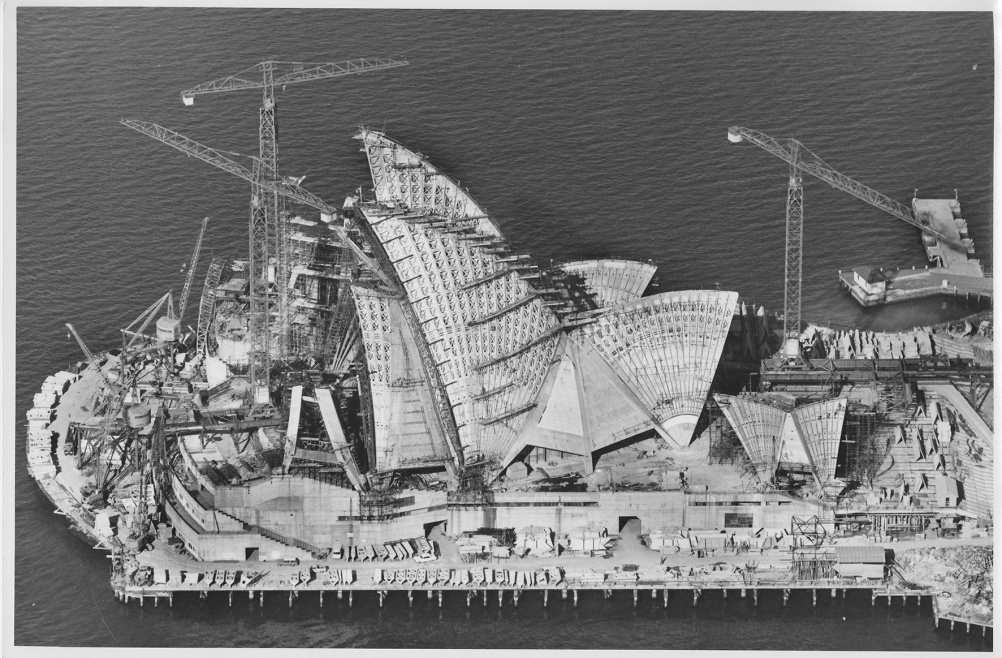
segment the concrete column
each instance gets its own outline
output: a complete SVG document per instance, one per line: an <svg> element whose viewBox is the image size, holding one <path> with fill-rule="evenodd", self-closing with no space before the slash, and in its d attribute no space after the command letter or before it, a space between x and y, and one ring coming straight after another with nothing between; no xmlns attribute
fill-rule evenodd
<svg viewBox="0 0 1002 658"><path fill-rule="evenodd" d="M544 595L544 606L545 608L548 604L548 589L544 589L543 591Z"/></svg>
<svg viewBox="0 0 1002 658"><path fill-rule="evenodd" d="M846 588L842 588L841 593L842 591L842 598L845 599L847 590Z"/></svg>
<svg viewBox="0 0 1002 658"><path fill-rule="evenodd" d="M638 591L637 589L633 589L633 607L637 608L638 595Z"/></svg>
<svg viewBox="0 0 1002 658"><path fill-rule="evenodd" d="M141 607L143 607L144 601L144 596L140 595L140 599ZM952 621L951 623L951 630L952 628Z"/></svg>
<svg viewBox="0 0 1002 658"><path fill-rule="evenodd" d="M173 605L173 593L170 593L169 596L169 605L172 609Z"/></svg>
<svg viewBox="0 0 1002 658"><path fill-rule="evenodd" d="M433 598L433 590L428 589L426 593L427 595L427 599L430 600Z"/></svg>
<svg viewBox="0 0 1002 658"><path fill-rule="evenodd" d="M875 602L877 597L876 591L875 590L871 590L871 606L875 606Z"/></svg>
<svg viewBox="0 0 1002 658"><path fill-rule="evenodd" d="M229 593L228 591L228 603L229 607L232 607L233 594L231 590Z"/></svg>
<svg viewBox="0 0 1002 658"><path fill-rule="evenodd" d="M568 596L568 591L567 589L563 589L562 591L561 589L561 595L563 600L566 600Z"/></svg>
<svg viewBox="0 0 1002 658"><path fill-rule="evenodd" d="M815 606L816 608L817 602L817 591L816 589L812 589L812 594L813 606Z"/></svg>
<svg viewBox="0 0 1002 658"><path fill-rule="evenodd" d="M488 601L488 593L486 587L483 591L483 604L486 608Z"/></svg>
<svg viewBox="0 0 1002 658"><path fill-rule="evenodd" d="M498 591L498 603L499 607L503 607L503 596L504 590L502 589Z"/></svg>
<svg viewBox="0 0 1002 658"><path fill-rule="evenodd" d="M349 591L348 593L349 597L349 606L352 607L353 607L353 591Z"/></svg>
<svg viewBox="0 0 1002 658"><path fill-rule="evenodd" d="M260 592L259 590L259 605L263 606L264 592L262 589Z"/></svg>
<svg viewBox="0 0 1002 658"><path fill-rule="evenodd" d="M753 603L756 607L758 603L758 589L754 587L753 592Z"/></svg>
<svg viewBox="0 0 1002 658"><path fill-rule="evenodd" d="M520 592L517 589L513 591L514 600L514 604L516 608L517 607L519 599Z"/></svg>
<svg viewBox="0 0 1002 658"><path fill-rule="evenodd" d="M322 609L323 605L323 596L324 592L321 590L319 594L319 600L320 606Z"/></svg>
<svg viewBox="0 0 1002 658"><path fill-rule="evenodd" d="M701 593L701 590L697 589L693 589L693 604L692 602L693 607L696 607Z"/></svg>
<svg viewBox="0 0 1002 658"><path fill-rule="evenodd" d="M788 602L790 595L790 589L783 588L782 592L783 598L783 604L785 607L788 603Z"/></svg>
<svg viewBox="0 0 1002 658"><path fill-rule="evenodd" d="M741 591L741 598L746 598L747 592L748 591L744 588L743 588L739 591Z"/></svg>
<svg viewBox="0 0 1002 658"><path fill-rule="evenodd" d="M413 590L408 590L408 599L409 607L413 607Z"/></svg>
<svg viewBox="0 0 1002 658"><path fill-rule="evenodd" d="M578 590L574 588L573 594L574 602L574 606L576 607L578 603Z"/></svg>
<svg viewBox="0 0 1002 658"><path fill-rule="evenodd" d="M836 598L837 594L837 590L834 588L832 589L831 590L831 598Z"/></svg>
<svg viewBox="0 0 1002 658"><path fill-rule="evenodd" d="M438 591L438 604L441 609L442 606L442 591L440 588Z"/></svg>
<svg viewBox="0 0 1002 658"><path fill-rule="evenodd" d="M722 591L722 595L724 599L726 599L728 595L728 591L725 587Z"/></svg>
<svg viewBox="0 0 1002 658"><path fill-rule="evenodd" d="M158 607L159 596L154 596L154 603L155 607Z"/></svg>
<svg viewBox="0 0 1002 658"><path fill-rule="evenodd" d="M289 599L288 604L289 602L289 608L291 609L293 601L293 594L291 590L289 592Z"/></svg>
<svg viewBox="0 0 1002 658"><path fill-rule="evenodd" d="M252 602L254 597L254 593L252 590L248 590L248 595L249 601L251 601Z"/></svg>
<svg viewBox="0 0 1002 658"><path fill-rule="evenodd" d="M467 607L471 607L471 600L473 595L473 591L467 591L466 594L466 599Z"/></svg>

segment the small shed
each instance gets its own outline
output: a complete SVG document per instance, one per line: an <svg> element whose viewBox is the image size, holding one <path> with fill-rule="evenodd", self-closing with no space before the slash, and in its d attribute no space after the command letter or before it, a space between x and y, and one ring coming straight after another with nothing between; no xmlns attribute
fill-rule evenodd
<svg viewBox="0 0 1002 658"><path fill-rule="evenodd" d="M940 507L956 507L959 503L959 489L957 480L942 474L937 478L936 485L936 490L937 502Z"/></svg>
<svg viewBox="0 0 1002 658"><path fill-rule="evenodd" d="M863 289L869 295L885 293L886 289L886 279L882 272L873 269L867 266L853 268L853 283Z"/></svg>
<svg viewBox="0 0 1002 658"><path fill-rule="evenodd" d="M862 545L858 546L835 546L836 562L836 569L842 577L856 577L870 579L883 579L886 560L885 548L879 546Z"/></svg>

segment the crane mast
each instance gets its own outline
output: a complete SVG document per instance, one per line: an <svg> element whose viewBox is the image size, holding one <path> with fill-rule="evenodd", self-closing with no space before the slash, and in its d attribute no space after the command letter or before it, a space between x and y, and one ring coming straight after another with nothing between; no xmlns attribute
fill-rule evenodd
<svg viewBox="0 0 1002 658"><path fill-rule="evenodd" d="M257 364L253 354L251 361L251 379L258 383L267 384L271 349L270 312L268 294L270 281L275 278L278 307L277 353L281 359L289 356L290 328L289 290L286 283L289 279L289 232L284 217L284 198L281 193L264 185L268 175L278 180L278 132L276 110L275 87L310 81L364 73L370 71L407 65L406 60L385 58L369 59L364 58L336 63L310 64L269 60L261 62L234 75L205 83L181 92L184 105L193 105L197 95L258 88L262 89L262 102L259 112L259 158L263 166L253 168L252 193L249 234L250 254L251 341L255 351L263 361Z"/></svg>
<svg viewBox="0 0 1002 658"><path fill-rule="evenodd" d="M786 215L786 242L784 275L785 279L784 292L784 348L787 356L796 357L799 353L799 341L801 322L802 258L803 238L803 187L801 170L791 163L788 188ZM794 157L798 157L798 143L792 146Z"/></svg>

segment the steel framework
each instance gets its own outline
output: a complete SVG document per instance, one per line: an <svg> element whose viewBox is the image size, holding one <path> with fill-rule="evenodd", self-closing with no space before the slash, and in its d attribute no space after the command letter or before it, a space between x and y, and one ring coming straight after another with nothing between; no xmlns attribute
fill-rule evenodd
<svg viewBox="0 0 1002 658"><path fill-rule="evenodd" d="M337 63L311 64L270 60L259 63L234 75L208 82L183 91L182 100L185 105L192 105L197 95L252 89L262 89L262 102L259 112L259 158L264 166L253 169L256 176L253 182L250 236L251 267L265 268L263 279L257 278L258 269L254 269L250 291L251 303L251 349L264 357L251 359L251 379L267 383L267 367L271 351L270 307L267 299L269 271L273 272L276 284L278 323L276 353L280 359L288 358L290 349L290 303L287 283L289 279L288 227L284 219L284 197L277 189L264 190L261 184L267 174L274 180L278 179L278 132L276 110L275 86L364 73L370 71L407 65L406 60L383 59L360 59ZM283 74L283 69L292 69Z"/></svg>

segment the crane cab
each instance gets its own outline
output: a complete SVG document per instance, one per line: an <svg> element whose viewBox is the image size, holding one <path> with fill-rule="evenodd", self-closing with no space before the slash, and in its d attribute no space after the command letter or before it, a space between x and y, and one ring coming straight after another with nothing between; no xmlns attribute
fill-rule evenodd
<svg viewBox="0 0 1002 658"><path fill-rule="evenodd" d="M156 327L156 332L157 340L161 342L177 342L180 338L180 320L167 316L163 316L157 320Z"/></svg>

